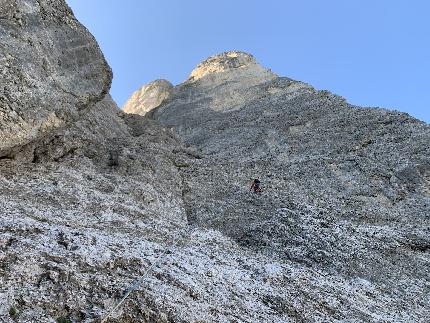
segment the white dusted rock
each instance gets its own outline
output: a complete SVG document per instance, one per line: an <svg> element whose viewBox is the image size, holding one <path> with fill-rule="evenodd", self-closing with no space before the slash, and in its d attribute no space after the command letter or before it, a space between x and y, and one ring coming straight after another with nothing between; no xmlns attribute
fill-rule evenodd
<svg viewBox="0 0 430 323"><path fill-rule="evenodd" d="M244 57L237 64L235 56L219 55L220 59L201 68L200 78L177 85L170 97L146 116L122 113L108 96L82 113L79 120L53 132L34 143L32 163L0 157L0 322L99 322L138 279L144 277L143 282L111 317L111 322L328 322L349 320L356 322L426 322L430 312L428 304L429 224L429 126L403 114L377 109L362 109L348 105L342 98L286 78L280 78ZM255 176L262 180L263 194L249 193L248 181Z"/></svg>

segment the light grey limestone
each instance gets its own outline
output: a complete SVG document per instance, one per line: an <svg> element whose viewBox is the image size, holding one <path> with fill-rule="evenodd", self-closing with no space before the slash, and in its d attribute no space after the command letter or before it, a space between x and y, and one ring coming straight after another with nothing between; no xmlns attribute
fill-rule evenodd
<svg viewBox="0 0 430 323"><path fill-rule="evenodd" d="M130 98L125 104L122 109L124 112L136 114L143 115L157 107L164 101L168 99L172 93L173 85L169 81L165 80L156 80L144 86L140 89L134 92Z"/></svg>
<svg viewBox="0 0 430 323"><path fill-rule="evenodd" d="M0 0L0 156L14 155L14 149L41 137L55 129L61 127L78 118L81 112L102 99L108 93L111 83L112 73L92 35L75 19L69 7L61 0Z"/></svg>
<svg viewBox="0 0 430 323"><path fill-rule="evenodd" d="M403 113L383 109L354 107L341 98L326 91L319 91L306 84L283 77L268 77L265 69L247 65L226 62L230 57L222 54L210 59L211 65L232 66L227 70L205 73L200 80L177 85L170 100L152 112L152 117L174 130L186 145L198 150L202 157L181 169L186 189L185 199L189 221L197 226L220 231L245 248L289 264L298 264L307 270L321 272L332 281L345 281L352 285L357 281L365 282L374 292L362 297L374 308L357 306L357 298L348 296L349 288L329 292L341 302L327 305L323 320L315 313L296 312L295 319L303 321L329 321L349 319L360 321L425 321L429 319L430 284L428 266L430 261L428 229L430 225L430 126ZM263 184L263 194L251 194L247 188L253 178L259 178ZM288 313L297 303L297 298L283 297L282 313ZM326 303L327 293L310 297L311 291L306 286L301 291L317 302Z"/></svg>
<svg viewBox="0 0 430 323"><path fill-rule="evenodd" d="M64 72L64 78L77 81L70 98L44 80L44 71L34 69L34 76L47 92L34 92L34 97L41 102L47 97L62 103L42 105L39 114L64 111L64 121L42 133L36 124L35 135L24 140L19 131L15 133L17 141L0 160L0 322L99 322L133 283L153 264L158 264L108 322L429 322L429 207L430 203L429 126L404 114L380 109L367 109L351 106L343 99L326 91L317 91L307 84L280 77L257 64L253 56L239 52L228 52L209 58L195 69L188 80L170 91L167 99L144 116L120 112L108 94L102 96L106 73L98 51L90 52L85 64L101 73L93 78L78 69ZM48 24L77 23L62 1L2 1L36 12L34 21L23 15L16 22L45 26L38 17L42 13L65 12ZM262 179L264 193L249 193L249 181L255 177ZM63 43L60 38L50 41L53 48ZM16 109L25 110L25 101L18 101ZM85 48L95 45L89 36L88 45L80 38ZM39 57L28 57L28 62L38 62ZM69 54L59 60L68 65ZM26 31L17 28L18 39ZM166 249L170 250L162 259L158 258ZM10 15L0 25L9 24Z"/></svg>

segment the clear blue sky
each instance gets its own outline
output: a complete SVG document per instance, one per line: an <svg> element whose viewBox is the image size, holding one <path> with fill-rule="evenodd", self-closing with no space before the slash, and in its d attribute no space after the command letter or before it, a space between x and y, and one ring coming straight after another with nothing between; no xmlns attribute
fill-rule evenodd
<svg viewBox="0 0 430 323"><path fill-rule="evenodd" d="M195 66L208 56L229 50L240 50L253 54L261 64L282 76L286 76L309 83L319 89L326 89L343 96L351 103L363 106L382 107L404 111L430 124L430 1L424 0L261 0L213 0L67 0L77 17L95 36L114 72L114 79L111 93L120 107L127 100L131 93L153 79L164 78L175 84L184 81Z"/></svg>

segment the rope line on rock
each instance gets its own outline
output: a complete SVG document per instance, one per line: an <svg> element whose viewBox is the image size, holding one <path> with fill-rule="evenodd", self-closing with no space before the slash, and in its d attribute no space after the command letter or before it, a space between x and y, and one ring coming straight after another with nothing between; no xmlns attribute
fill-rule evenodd
<svg viewBox="0 0 430 323"><path fill-rule="evenodd" d="M188 226L181 232L177 238L173 240L171 244L162 252L142 275L132 283L123 296L118 302L106 315L101 321L100 323L105 323L121 306L127 299L131 294L133 292L139 288L145 279L149 274L161 261L165 255L169 252L172 247L176 246L179 241L183 238L185 232L186 233L185 242L191 237L191 232L193 228ZM298 202L297 204L307 207L312 213L317 214L312 208L315 208L329 212L328 210L323 208L317 207L303 203ZM290 208L284 208L296 214L299 211L288 209Z"/></svg>
<svg viewBox="0 0 430 323"><path fill-rule="evenodd" d="M118 302L106 315L101 321L101 323L105 323L121 306L130 295L134 291L140 287L144 280L149 274L161 261L164 255L168 253L172 247L176 246L177 244L183 236L185 232L187 236L185 241L189 239L191 235L192 227L187 227L179 236L179 237L172 241L172 243L166 248L164 252L159 255L156 259L142 275L131 284L122 298Z"/></svg>

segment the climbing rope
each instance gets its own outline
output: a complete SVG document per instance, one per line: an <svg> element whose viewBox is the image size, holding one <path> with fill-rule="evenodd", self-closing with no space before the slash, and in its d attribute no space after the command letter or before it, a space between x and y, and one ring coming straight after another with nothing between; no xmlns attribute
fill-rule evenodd
<svg viewBox="0 0 430 323"><path fill-rule="evenodd" d="M129 287L124 295L118 302L106 315L101 321L101 323L105 323L121 306L130 295L134 291L138 289L149 274L161 261L165 255L169 252L172 247L176 246L179 241L182 239L185 232L186 236L185 242L191 237L191 231L194 229L191 227L186 227L179 235L176 239L172 241L168 248L164 249L166 250L158 256L153 264L151 264L149 268L142 274L140 278L135 280Z"/></svg>

